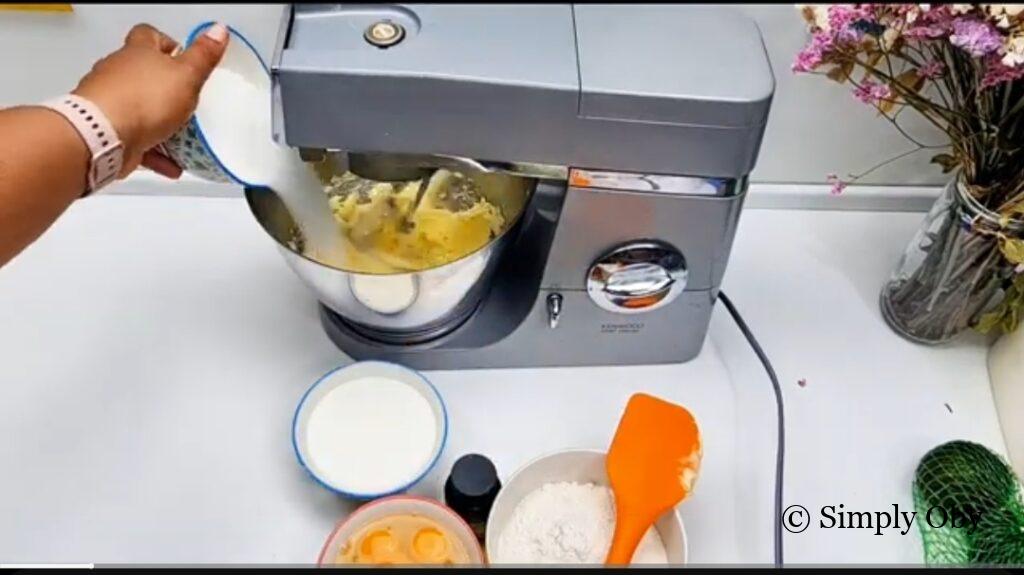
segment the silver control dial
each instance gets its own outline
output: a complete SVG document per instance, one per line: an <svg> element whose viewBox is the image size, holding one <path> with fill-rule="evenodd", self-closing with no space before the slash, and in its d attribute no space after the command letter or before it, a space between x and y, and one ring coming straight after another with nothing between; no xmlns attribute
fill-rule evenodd
<svg viewBox="0 0 1024 575"><path fill-rule="evenodd" d="M682 293L686 285L688 273L682 253L673 246L657 240L632 242L618 247L596 260L588 272L586 284L589 297L602 309L618 313L630 314L651 311L667 305Z"/></svg>

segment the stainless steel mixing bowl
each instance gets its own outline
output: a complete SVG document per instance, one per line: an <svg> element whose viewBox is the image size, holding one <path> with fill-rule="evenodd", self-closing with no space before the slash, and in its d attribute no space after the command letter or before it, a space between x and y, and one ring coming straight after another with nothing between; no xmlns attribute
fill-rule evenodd
<svg viewBox="0 0 1024 575"><path fill-rule="evenodd" d="M293 247L294 221L276 193L264 188L246 188L245 196L252 213L263 228L275 241L280 252L291 269L310 287L321 302L366 336L386 343L413 343L425 341L451 331L471 315L487 292L492 276L503 253L514 240L519 222L529 202L536 180L499 174L466 174L477 182L481 195L502 210L507 223L503 232L480 249L460 259L435 268L412 272L378 275L352 272L323 264L304 255ZM383 299L377 296L384 293L389 296Z"/></svg>

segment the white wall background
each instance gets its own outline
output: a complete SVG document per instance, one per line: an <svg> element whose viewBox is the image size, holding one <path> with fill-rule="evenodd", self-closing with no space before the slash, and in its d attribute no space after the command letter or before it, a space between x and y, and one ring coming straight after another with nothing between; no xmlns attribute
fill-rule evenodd
<svg viewBox="0 0 1024 575"><path fill-rule="evenodd" d="M788 67L806 37L801 19L792 5L739 5L739 9L759 21L777 78L777 92L754 181L778 183L821 183L827 173L859 172L911 147L897 132L869 108L852 99L847 89L820 77L792 75ZM211 19L224 21L242 30L265 56L272 51L282 5L191 5L76 5L73 14L44 14L0 11L0 106L35 102L70 90L96 59L116 48L132 25L145 21L182 40L196 23ZM928 153L922 153L874 172L864 183L906 185L939 183L945 180L937 168L928 164ZM936 135L924 133L937 143Z"/></svg>

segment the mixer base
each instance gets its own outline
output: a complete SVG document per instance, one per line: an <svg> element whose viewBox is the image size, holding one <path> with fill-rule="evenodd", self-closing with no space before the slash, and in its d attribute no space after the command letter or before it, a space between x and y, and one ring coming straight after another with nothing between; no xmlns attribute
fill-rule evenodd
<svg viewBox="0 0 1024 575"><path fill-rule="evenodd" d="M325 325L336 325L336 329L343 329L361 337L370 342L374 342L384 345L392 345L402 347L418 344L424 344L441 338L462 326L478 309L479 305L468 308L466 312L448 320L442 324L413 332L397 332L382 330L352 322L321 304L320 309L321 322Z"/></svg>
<svg viewBox="0 0 1024 575"><path fill-rule="evenodd" d="M687 292L646 322L623 322L617 317L601 322L600 313L592 311L593 304L584 291L561 291L566 315L555 329L549 327L545 301L549 291L543 290L527 303L526 313L517 313L515 302L509 302L501 293L493 293L464 324L447 334L426 342L411 344L382 343L369 338L322 305L319 316L329 338L352 359L389 361L424 370L664 364L688 361L698 355L702 347L710 318L713 299L711 292ZM505 289L509 286L494 286L494 292Z"/></svg>

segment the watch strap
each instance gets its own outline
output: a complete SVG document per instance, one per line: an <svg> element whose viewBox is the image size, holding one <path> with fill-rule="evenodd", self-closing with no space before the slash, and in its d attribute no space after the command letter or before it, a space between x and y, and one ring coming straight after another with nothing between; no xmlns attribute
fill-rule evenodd
<svg viewBox="0 0 1024 575"><path fill-rule="evenodd" d="M59 113L69 121L86 144L91 155L85 196L96 191L116 180L123 166L124 156L124 147L115 129L100 108L87 99L71 94L44 102L43 106Z"/></svg>

